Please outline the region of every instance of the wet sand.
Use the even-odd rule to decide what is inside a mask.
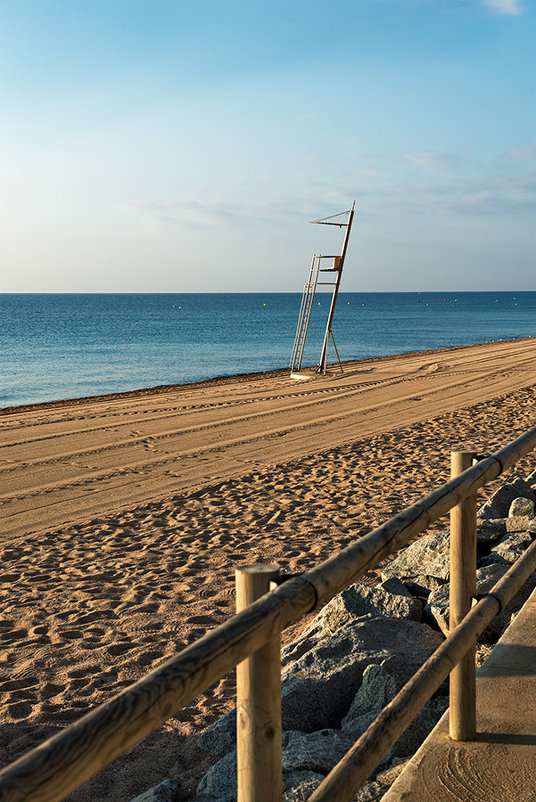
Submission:
[[[535,339],[475,346],[346,364],[345,371],[299,383],[280,373],[83,401],[16,409],[0,415],[2,610],[0,629],[1,758],[3,765],[135,680],[233,613],[233,572],[237,563],[276,562],[291,573],[306,570],[448,479],[450,449],[471,447],[488,454],[535,424]],[[76,800],[126,800],[168,776],[182,776],[191,790],[211,759],[196,748],[194,734],[232,705],[233,677],[228,677],[73,795]],[[528,458],[507,476],[528,474],[535,466],[536,458]]]

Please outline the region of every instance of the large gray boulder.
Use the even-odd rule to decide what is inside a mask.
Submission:
[[[409,594],[407,590],[403,593],[390,591],[381,586],[371,587],[357,583],[336,596],[326,604],[319,615],[324,629],[331,633],[335,632],[342,626],[356,618],[370,614],[378,614],[420,621],[422,616],[422,608],[420,603]],[[404,587],[401,582],[391,581],[391,585],[399,589]]]
[[[296,771],[312,771],[326,776],[355,743],[356,736],[347,731],[329,728],[309,733],[294,731],[283,733],[282,754],[282,762],[283,772]]]
[[[379,664],[388,657],[397,658],[406,669],[415,671],[442,642],[442,636],[426,625],[408,620],[378,615],[370,615],[357,619],[333,633],[320,638],[311,648],[285,669],[282,696],[284,726],[304,732],[337,726],[347,711],[361,683],[363,673],[369,664]],[[325,694],[331,705],[318,704],[318,694]]]
[[[482,506],[478,512],[478,519],[488,519],[507,518],[510,507],[515,498],[526,498],[536,502],[536,496],[528,482],[521,478],[516,478],[512,483],[504,485],[496,491],[490,499]]]
[[[213,765],[200,781],[193,802],[235,802],[237,794],[237,765],[236,748],[226,755]]]
[[[425,608],[425,615],[431,619],[435,620],[444,634],[448,636],[449,628],[449,601],[450,585],[446,585],[431,593]],[[496,563],[481,568],[476,571],[477,589],[477,594],[482,594],[488,592],[495,583],[502,578],[508,567],[501,564]]]
[[[378,665],[388,659],[404,683],[442,642],[442,636],[427,625],[404,619],[377,615],[368,615],[353,620],[332,633],[318,626],[318,622],[309,628],[309,634],[285,651],[282,687],[282,726],[284,731],[292,730],[306,732],[339,727],[360,686],[365,669],[371,664]],[[198,739],[198,746],[214,755],[224,755],[233,748],[236,742],[236,710],[233,710],[209,727]]]
[[[354,798],[352,802],[379,802],[390,787],[408,763],[408,759],[400,758],[395,758],[392,762],[392,766],[377,774],[375,778],[370,780],[363,785]]]
[[[494,519],[492,518],[485,519],[477,519],[477,542],[479,546],[483,546],[487,544],[496,542],[506,534],[506,518],[500,518]]]
[[[353,694],[342,691],[344,671],[340,674],[332,665],[325,677],[310,675],[302,677],[298,671],[295,675],[287,675],[282,684],[282,726],[284,730],[296,730],[307,732],[327,728],[338,728]],[[355,672],[359,674],[359,666]]]
[[[386,759],[390,760],[395,757],[408,757],[415,752],[436,724],[448,705],[447,698],[441,697],[439,701],[433,701],[424,706],[410,725],[390,750]],[[347,721],[344,726],[342,732],[350,734],[355,741],[366,730],[379,714],[381,710],[375,710]]]
[[[282,731],[298,730],[308,732],[324,728],[337,728],[351,700],[345,697],[342,703],[332,697],[338,686],[331,676],[326,678],[319,677],[315,678],[295,676],[282,682]],[[214,755],[223,756],[236,746],[236,707],[206,729],[199,737],[197,742],[199,747]]]
[[[369,664],[364,672],[361,684],[354,698],[346,715],[342,720],[341,725],[346,726],[349,722],[375,710],[381,709],[391,701],[407,680],[397,674],[398,662],[391,657],[379,664]]]
[[[533,575],[506,607],[496,617],[478,639],[479,643],[495,643],[503,631],[510,622],[512,615],[518,612],[536,585],[536,575]],[[430,595],[425,610],[425,615],[434,618],[444,634],[448,634],[449,622],[449,587],[447,584]],[[489,592],[492,588],[504,575],[510,566],[506,564],[495,563],[479,568],[476,573],[477,589],[477,597]]]
[[[284,776],[283,791],[282,802],[306,802],[313,792],[324,779],[324,775],[311,771],[294,771]]]
[[[408,579],[425,575],[447,580],[449,576],[449,532],[445,530],[438,532],[432,532],[418,539],[398,554],[396,558],[389,563],[382,569],[381,575],[382,581],[396,576],[406,585]]]
[[[479,562],[480,566],[490,565],[494,563],[503,564],[512,564],[523,554],[528,546],[532,543],[533,537],[529,531],[523,531],[509,534],[502,538],[494,547],[486,557],[482,558]]]
[[[406,765],[407,759],[396,758],[393,766],[378,774],[375,779],[370,780],[365,783],[353,798],[352,802],[379,802]],[[297,772],[284,778],[289,788],[283,795],[282,802],[306,802],[312,793],[324,779],[323,775],[312,772]]]
[[[523,517],[527,517],[530,519],[534,518],[534,501],[528,498],[518,497],[512,501],[509,509],[508,516],[510,518],[519,516]]]
[[[530,516],[523,516],[517,515],[515,516],[510,516],[505,519],[506,529],[507,533],[522,532],[526,532],[529,528],[530,525],[533,520]]]
[[[287,800],[303,799],[304,788],[308,788],[310,794],[353,745],[357,737],[355,727],[353,732],[346,732],[339,729],[325,729],[309,733],[298,731],[284,732],[282,738],[282,755],[283,787]],[[236,748],[213,765],[198,785],[197,792],[193,802],[230,802],[236,798],[237,786]]]
[[[402,577],[405,585],[413,596],[424,598],[428,597],[431,592],[441,586],[447,583],[449,579],[437,577],[424,573],[416,576],[406,577]]]
[[[216,721],[211,725],[198,737],[197,744],[200,748],[211,754],[218,756],[223,756],[234,749],[236,742],[236,735],[237,731],[236,722],[236,708],[234,708]]]

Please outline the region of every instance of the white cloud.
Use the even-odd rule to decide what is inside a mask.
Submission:
[[[528,143],[528,144],[512,148],[499,156],[498,158],[508,161],[519,163],[522,162],[528,162],[536,159],[536,143]]]
[[[414,153],[405,153],[403,158],[407,161],[426,172],[442,171],[446,169],[455,169],[461,166],[463,160],[463,156],[460,151],[439,150],[437,151],[422,151]]]
[[[522,13],[523,9],[521,4],[521,0],[481,0],[482,4],[483,5],[502,15],[518,15]]]

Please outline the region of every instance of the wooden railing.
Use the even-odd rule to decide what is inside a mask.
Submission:
[[[536,427],[492,455],[473,464],[473,452],[453,452],[453,475],[450,481],[309,572],[282,583],[255,602],[250,603],[274,576],[263,569],[264,580],[250,578],[260,572],[242,571],[240,598],[241,612],[133,684],[0,772],[0,800],[52,802],[63,798],[176,713],[198,695],[241,663],[238,679],[239,802],[275,802],[281,799],[281,741],[279,640],[282,630],[333,598],[386,557],[399,549],[451,509],[452,555],[451,602],[460,621],[446,639],[403,688],[310,797],[310,802],[350,799],[452,670],[462,662],[461,674],[451,689],[451,718],[461,728],[453,736],[467,738],[474,732],[474,656],[470,656],[477,638],[536,569],[536,540],[493,588],[471,608],[476,560],[476,492],[536,447]],[[259,692],[264,702],[261,716],[254,700]],[[266,696],[273,700],[266,713]]]

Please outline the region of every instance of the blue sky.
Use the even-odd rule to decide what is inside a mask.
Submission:
[[[536,79],[534,50],[536,9],[531,0],[191,0],[0,0],[0,230],[2,241],[0,292],[78,292],[301,291],[313,252],[331,253],[340,243],[340,231],[307,224],[307,220],[347,209],[355,198],[357,214],[342,287],[348,291],[535,289]]]

